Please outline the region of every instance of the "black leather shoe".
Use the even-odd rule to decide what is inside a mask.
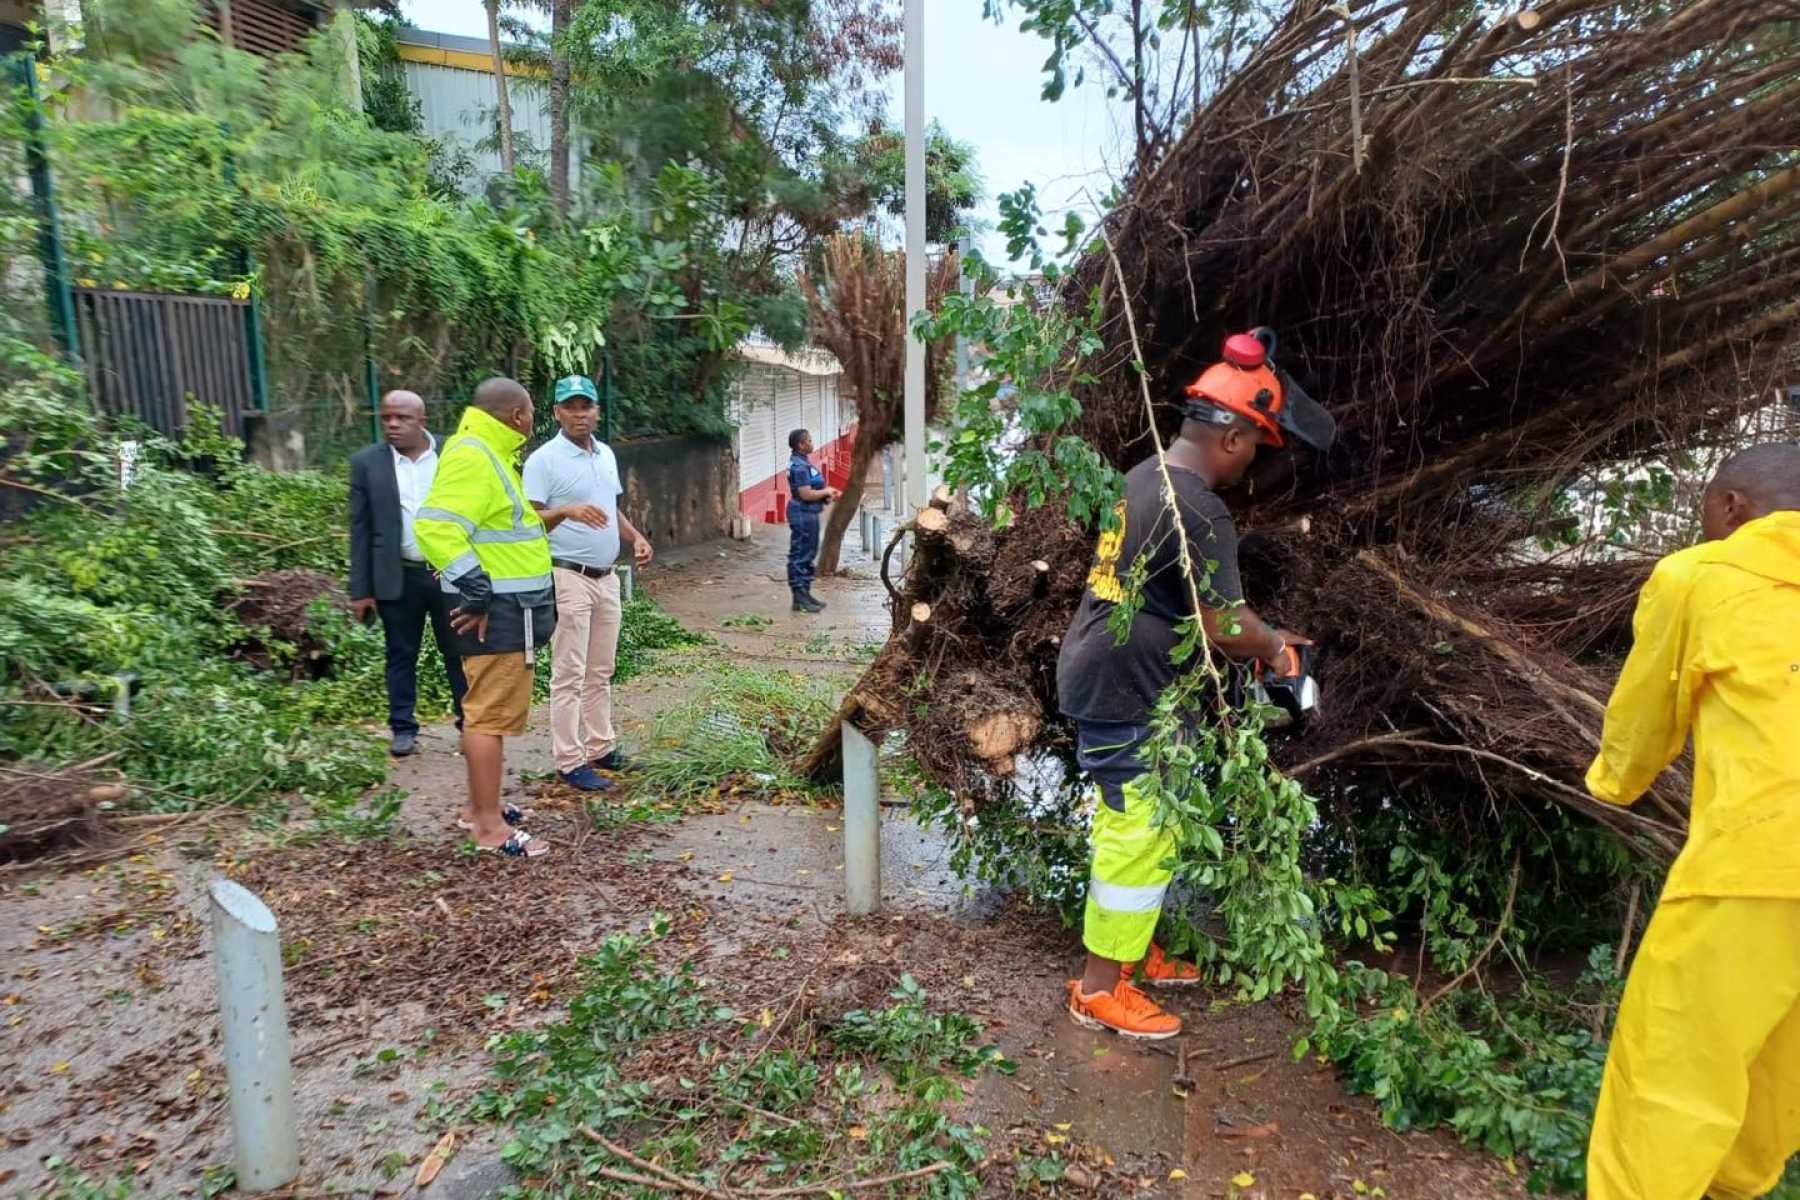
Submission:
[[[826,608],[826,604],[815,596],[808,587],[805,592],[805,598],[815,607],[813,611],[821,611]]]
[[[597,770],[620,772],[629,770],[631,766],[631,759],[616,748],[604,755],[590,761],[590,766]]]
[[[416,752],[417,735],[413,732],[396,732],[393,736],[390,748],[390,754],[395,757],[403,757],[412,755]]]

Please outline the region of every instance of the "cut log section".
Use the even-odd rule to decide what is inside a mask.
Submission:
[[[1030,711],[1018,710],[993,713],[977,718],[967,729],[967,738],[971,749],[996,777],[1010,776],[1015,768],[1016,756],[1030,747],[1038,735],[1042,722],[1038,714]]]
[[[945,508],[928,506],[917,513],[911,523],[911,527],[917,532],[923,535],[942,534],[950,525],[950,518]]]

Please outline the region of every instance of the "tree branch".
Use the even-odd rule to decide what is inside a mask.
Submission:
[[[1449,992],[1455,989],[1477,972],[1482,963],[1499,944],[1510,921],[1514,906],[1521,874],[1522,859],[1516,855],[1504,908],[1492,937],[1464,971],[1436,991],[1420,1006],[1419,1015],[1421,1020],[1436,1001]]]

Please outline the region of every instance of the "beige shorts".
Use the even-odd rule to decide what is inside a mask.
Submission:
[[[497,654],[464,656],[462,662],[468,688],[463,700],[464,730],[500,736],[517,736],[525,733],[531,704],[533,687],[533,664],[519,650]]]

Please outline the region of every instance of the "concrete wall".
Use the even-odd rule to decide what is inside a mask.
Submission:
[[[686,546],[728,536],[730,517],[737,511],[738,489],[736,465],[729,442],[695,437],[667,437],[615,443],[615,451],[622,471],[625,494],[622,506],[625,513],[657,548]]]

